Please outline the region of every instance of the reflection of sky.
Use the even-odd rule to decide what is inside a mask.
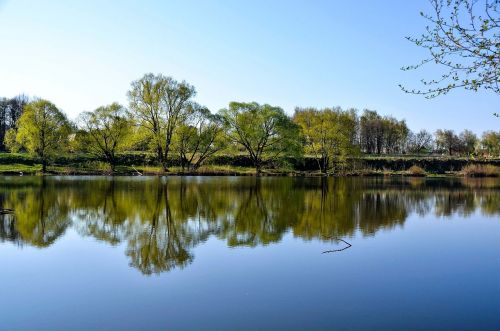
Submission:
[[[11,0],[0,6],[0,38],[2,45],[0,56],[0,92],[8,97],[23,93],[48,98],[74,118],[79,112],[117,101],[126,104],[126,92],[131,82],[147,72],[161,72],[181,80],[185,79],[198,89],[197,101],[216,111],[232,101],[254,101],[282,106],[289,113],[297,106],[337,106],[376,109],[383,113],[406,119],[409,127],[415,130],[445,128],[457,130],[469,129],[478,132],[499,127],[492,114],[500,105],[498,95],[457,91],[434,100],[404,94],[397,85],[406,82],[409,87],[419,87],[420,78],[440,76],[441,71],[433,66],[418,72],[401,72],[400,67],[418,62],[428,54],[403,38],[408,35],[419,35],[426,25],[418,13],[430,9],[428,1],[373,0],[349,1],[237,1],[215,0],[207,2],[197,1],[117,1]]]
[[[281,329],[298,330],[311,329],[312,324],[319,329],[364,330],[368,329],[405,330],[441,327],[454,330],[495,329],[499,324],[497,309],[500,295],[497,282],[500,275],[498,260],[500,223],[474,215],[470,218],[453,217],[447,220],[436,220],[432,215],[421,217],[411,215],[402,228],[378,232],[375,237],[356,236],[347,240],[354,246],[339,254],[320,254],[335,245],[316,241],[306,242],[287,233],[280,243],[267,246],[228,248],[225,242],[212,238],[193,249],[196,261],[184,269],[147,277],[130,268],[124,252],[124,244],[114,247],[85,238],[70,230],[51,247],[44,249],[25,247],[21,250],[10,244],[0,246],[0,260],[3,264],[0,282],[4,284],[0,298],[2,310],[2,327],[24,329],[69,329],[73,330],[104,329],[162,329],[185,330],[204,329],[229,330]]]

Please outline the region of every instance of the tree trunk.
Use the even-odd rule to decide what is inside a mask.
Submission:
[[[262,171],[262,167],[260,162],[257,162],[256,165],[256,175],[259,176],[260,176]]]
[[[162,147],[158,144],[157,149],[157,155],[158,161],[161,165],[164,171],[166,172],[168,171],[166,162],[166,158],[168,153],[168,151],[165,151],[165,155],[164,155]]]
[[[328,157],[323,156],[322,161],[322,173],[325,175],[327,175],[328,165]]]
[[[47,169],[47,161],[44,157],[42,160],[42,173],[46,173]]]

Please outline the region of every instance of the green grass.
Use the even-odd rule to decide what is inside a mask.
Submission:
[[[21,164],[0,164],[0,174],[18,174],[22,173],[25,174],[35,174],[42,171],[42,166],[40,165],[33,165],[33,166]]]

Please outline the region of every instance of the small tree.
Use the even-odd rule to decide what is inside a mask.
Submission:
[[[174,136],[174,145],[180,156],[181,164],[183,169],[187,166],[192,170],[196,170],[204,161],[225,146],[225,140],[222,133],[223,129],[223,121],[220,116],[211,114],[208,109],[197,104],[192,104],[189,114],[177,130]]]
[[[429,150],[432,148],[433,142],[432,134],[426,130],[422,130],[417,133],[411,133],[409,136],[408,140],[409,150],[414,153],[420,154],[421,152],[425,150]]]
[[[80,117],[81,126],[84,131],[80,138],[89,143],[86,144],[89,152],[106,160],[110,166],[112,171],[115,172],[116,160],[116,153],[123,150],[127,143],[125,139],[129,132],[131,124],[126,115],[126,109],[116,102],[111,105],[100,107],[92,112],[84,112]]]
[[[459,134],[459,143],[460,147],[459,148],[460,152],[468,155],[473,154],[476,150],[479,141],[477,137],[472,131],[468,130],[465,130]]]
[[[436,142],[436,146],[438,150],[446,151],[450,156],[455,152],[458,150],[459,143],[459,139],[457,135],[455,134],[453,130],[444,130],[438,129],[435,134],[436,138],[435,140]]]
[[[443,73],[434,79],[422,81],[427,90],[409,90],[400,85],[405,92],[424,95],[428,98],[432,98],[458,88],[476,91],[480,89],[484,89],[500,95],[500,8],[498,0],[430,0],[433,10],[432,14],[420,13],[428,22],[425,33],[416,38],[408,37],[407,39],[415,44],[428,50],[431,56],[416,65],[404,67],[403,70],[409,70],[416,69],[430,63],[437,64],[443,69]]]
[[[261,105],[255,102],[249,103],[231,102],[228,109],[223,109],[220,113],[226,125],[226,132],[229,140],[242,146],[248,154],[259,176],[262,169],[264,158],[271,161],[285,155],[301,154],[301,145],[299,137],[299,128],[284,112],[281,108],[271,106],[267,104]]]
[[[53,104],[47,100],[39,99],[27,104],[22,115],[19,119],[16,139],[18,143],[26,148],[28,152],[38,157],[42,163],[42,171],[46,172],[48,162],[51,156],[57,153],[64,151],[67,145],[68,137],[71,131],[71,126],[65,114],[61,111]]]

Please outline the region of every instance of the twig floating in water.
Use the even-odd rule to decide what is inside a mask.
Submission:
[[[347,245],[347,246],[340,249],[330,250],[323,251],[322,254],[326,253],[330,253],[343,251],[351,247],[352,245],[346,241],[342,239],[338,238],[332,238],[337,241],[341,241]]]

